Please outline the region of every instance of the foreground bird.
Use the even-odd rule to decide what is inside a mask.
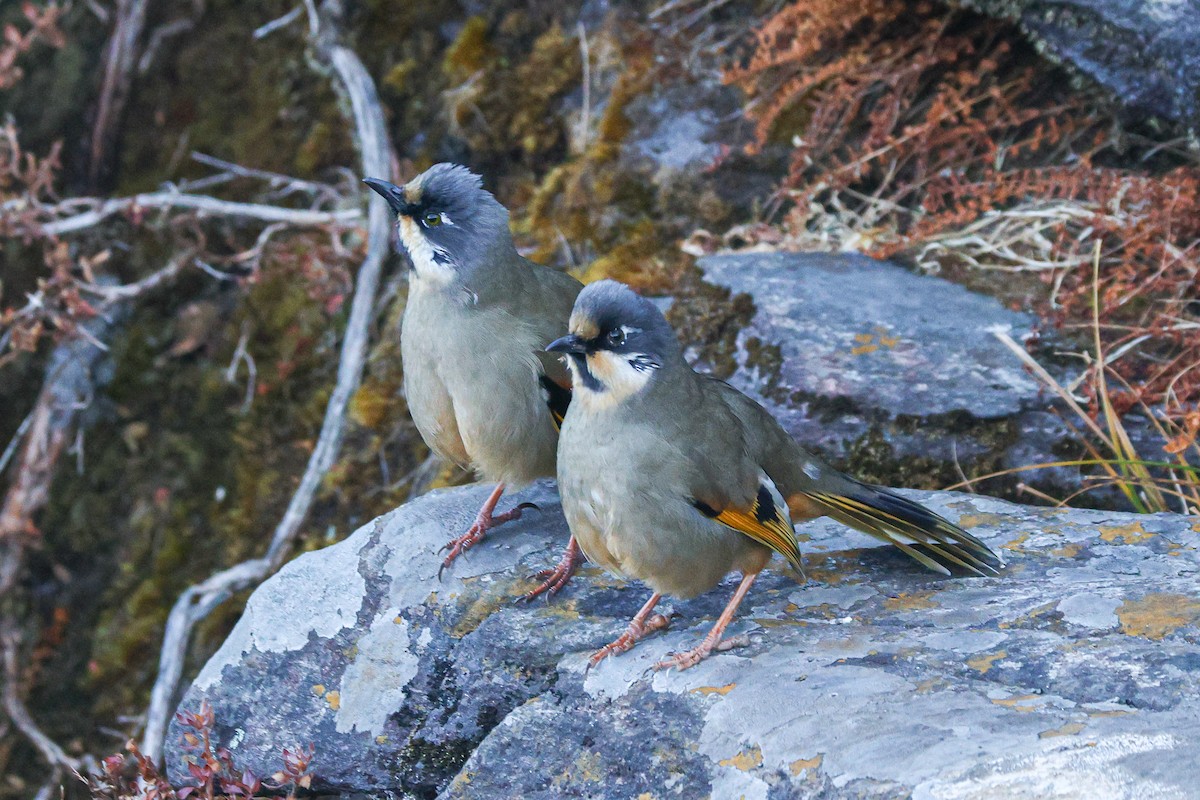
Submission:
[[[979,574],[996,572],[1002,561],[977,538],[920,505],[884,489],[866,485],[836,471],[803,450],[763,407],[723,382],[694,372],[684,360],[672,329],[655,306],[618,282],[605,280],[587,286],[578,297],[570,318],[569,332],[546,349],[567,355],[575,392],[561,429],[557,473],[563,508],[571,530],[589,559],[616,573],[643,580],[655,592],[620,637],[591,656],[591,663],[627,650],[648,633],[667,626],[666,617],[651,612],[664,593],[687,599],[710,589],[732,570],[742,573],[741,583],[709,634],[697,647],[656,665],[686,669],[720,648],[722,634],[759,572],[777,551],[799,570],[802,564],[792,523],[825,515],[893,544],[930,569],[950,575],[947,564]]]
[[[554,476],[558,426],[571,398],[569,374],[557,358],[544,353],[545,345],[564,332],[573,302],[583,285],[570,276],[524,259],[516,250],[508,227],[509,213],[482,185],[481,179],[461,165],[437,164],[401,187],[372,177],[363,181],[385,199],[397,217],[400,239],[412,262],[407,302],[402,319],[401,340],[405,391],[411,415],[425,442],[435,453],[498,483],[467,532],[447,543],[442,570],[499,524],[519,518],[524,504],[499,515],[494,511],[506,487],[518,487],[542,476]],[[573,538],[556,569],[539,575],[545,581],[526,597],[556,591],[567,582],[581,559]]]

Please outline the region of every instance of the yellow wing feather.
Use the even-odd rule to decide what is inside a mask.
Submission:
[[[762,514],[758,498],[750,509],[727,508],[722,510],[712,518],[717,521],[753,539],[785,557],[793,566],[803,574],[802,562],[794,531],[790,523],[774,505],[769,516]]]

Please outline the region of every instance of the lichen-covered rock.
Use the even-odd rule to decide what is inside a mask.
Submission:
[[[284,746],[315,744],[315,787],[330,791],[446,798],[885,797],[1186,797],[1200,784],[1200,602],[1196,595],[1200,519],[1028,508],[969,494],[915,493],[915,497],[973,530],[1009,560],[1001,577],[946,579],[922,570],[893,549],[824,519],[799,526],[809,572],[806,584],[776,568],[759,579],[730,632],[749,636],[749,645],[713,657],[687,672],[653,672],[649,667],[668,652],[693,645],[721,610],[732,584],[674,607],[673,628],[586,672],[586,655],[618,634],[647,596],[646,588],[587,569],[552,603],[516,604],[529,573],[553,560],[567,535],[553,487],[541,484],[507,499],[536,502],[542,509],[499,530],[437,582],[437,546],[467,524],[489,489],[478,486],[432,493],[378,519],[339,544],[299,557],[256,591],[233,634],[196,679],[181,705],[193,710],[206,698],[216,710],[218,744],[230,747],[237,762],[267,775],[276,769]],[[176,778],[183,774],[178,729],[171,731],[167,759]]]
[[[996,17],[1015,20],[1046,56],[1069,65],[1111,91],[1119,103],[1138,114],[1149,114],[1184,125],[1194,131],[1200,129],[1200,51],[1195,44],[1200,38],[1200,0],[951,0],[951,4],[961,5]]]
[[[1058,460],[1053,449],[1071,434],[1064,424],[1048,412],[1050,402],[1019,361],[993,334],[1000,329],[1020,342],[1035,326],[1032,316],[1008,310],[997,301],[940,278],[917,274],[895,264],[853,254],[776,252],[709,256],[697,262],[705,281],[752,299],[753,311],[732,344],[736,366],[727,380],[768,407],[799,442],[816,449],[849,471],[876,480],[940,487],[959,481],[962,470],[974,474]],[[1075,488],[1078,475],[1048,471],[1022,479],[1052,491]],[[692,354],[702,362],[707,355],[702,351]]]
[[[752,296],[757,312],[742,337],[780,346],[775,372],[761,376],[770,388],[783,388],[799,397],[844,399],[899,415],[925,417],[963,411],[982,419],[1010,416],[1037,399],[1038,385],[991,332],[1001,329],[1019,340],[1033,327],[1032,317],[1005,309],[998,301],[939,278],[916,274],[900,266],[855,254],[777,252],[710,256],[698,262],[706,280]],[[747,372],[757,372],[752,361]]]

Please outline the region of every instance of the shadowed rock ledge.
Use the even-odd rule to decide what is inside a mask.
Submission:
[[[669,630],[585,674],[585,655],[620,632],[648,592],[588,568],[554,601],[524,605],[513,600],[531,585],[524,577],[555,559],[567,533],[553,487],[540,484],[507,500],[536,502],[542,510],[501,529],[438,582],[436,548],[468,524],[489,487],[477,486],[432,493],[370,523],[339,544],[299,557],[255,592],[234,632],[198,676],[181,705],[194,710],[205,697],[216,710],[218,744],[230,747],[237,762],[264,775],[276,770],[283,747],[314,743],[315,789],[420,797],[747,797],[1185,797],[1200,783],[1200,601],[1196,596],[1200,519],[1179,516],[1030,508],[963,493],[911,493],[1003,551],[1009,565],[1003,577],[945,579],[924,571],[893,549],[827,520],[799,526],[809,573],[805,584],[774,567],[755,586],[730,632],[749,635],[749,646],[715,656],[685,673],[653,673],[648,666],[672,650],[693,645],[719,612],[732,585],[672,606],[679,615]],[[178,730],[171,729],[166,757],[175,778],[184,777]]]

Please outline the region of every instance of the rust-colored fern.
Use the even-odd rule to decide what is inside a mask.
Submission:
[[[1142,148],[1154,170],[1141,168],[1103,98],[1072,87],[1062,74],[1038,59],[1008,24],[970,14],[949,12],[928,2],[912,5],[899,0],[804,0],[782,10],[760,27],[744,60],[726,76],[746,90],[756,135],[752,150],[782,144],[791,147],[789,169],[776,199],[785,209],[779,221],[785,243],[795,247],[863,250],[879,257],[903,256],[931,270],[955,261],[973,267],[1036,272],[1051,288],[1043,312],[1057,324],[1083,323],[1091,318],[1091,256],[1098,240],[1101,250],[1100,314],[1110,348],[1138,339],[1140,357],[1125,357],[1113,366],[1131,388],[1114,394],[1125,407],[1140,402],[1164,405],[1176,419],[1192,419],[1200,395],[1200,249],[1200,169],[1192,162]]]

